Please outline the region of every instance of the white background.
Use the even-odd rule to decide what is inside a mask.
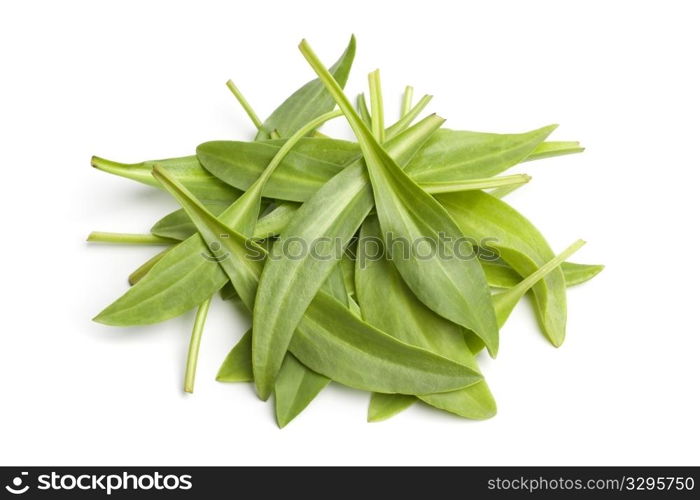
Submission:
[[[698,464],[700,405],[698,401],[700,334],[697,319],[700,278],[697,262],[700,116],[697,13],[693,2],[377,2],[266,2],[4,2],[0,8],[0,110],[2,245],[0,364],[0,462],[5,464]],[[582,155],[531,163],[515,169],[533,174],[533,182],[508,199],[542,230],[557,251],[581,236],[589,242],[574,260],[608,265],[597,279],[571,291],[567,342],[557,351],[538,332],[528,303],[520,305],[503,332],[499,358],[481,362],[499,405],[499,415],[487,422],[469,422],[418,405],[384,423],[366,424],[367,394],[335,385],[325,390],[299,418],[282,431],[274,425],[272,403],[260,403],[249,386],[214,382],[219,364],[248,321],[228,303],[215,303],[204,335],[195,395],[183,395],[181,385],[192,314],[149,328],[118,329],[95,324],[89,319],[126,289],[126,276],[157,249],[90,245],[83,241],[90,230],[141,232],[177,205],[164,193],[89,168],[91,154],[127,162],[189,154],[204,140],[251,137],[251,126],[223,84],[233,77],[262,116],[313,74],[295,47],[304,36],[327,63],[337,58],[352,31],[358,36],[358,53],[348,89],[353,94],[366,86],[366,73],[381,66],[389,116],[396,111],[403,84],[435,95],[431,108],[446,117],[451,128],[517,133],[551,123],[561,123],[552,139],[581,141],[589,149]],[[331,129],[347,133],[343,123]]]

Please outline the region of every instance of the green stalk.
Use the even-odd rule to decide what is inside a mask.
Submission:
[[[552,157],[582,152],[586,149],[577,141],[550,141],[541,144],[523,161],[528,161]]]
[[[543,265],[521,281],[516,285],[503,292],[492,295],[492,298],[499,326],[499,328],[503,326],[518,302],[525,294],[532,287],[540,280],[544,278],[559,266],[574,253],[584,245],[585,241],[579,239],[558,255]]]
[[[402,119],[409,111],[412,105],[413,93],[414,90],[412,86],[407,85],[404,92],[403,97],[401,111],[401,115]]]
[[[525,184],[515,184],[513,185],[505,186],[494,189],[488,193],[495,198],[502,198],[523,186]]]
[[[457,192],[481,189],[496,188],[504,186],[510,187],[515,186],[520,186],[530,181],[531,177],[525,174],[516,174],[506,176],[478,179],[471,179],[458,182],[425,182],[420,184],[423,189],[431,194]]]
[[[357,107],[361,118],[365,124],[369,127],[371,127],[372,119],[366,103],[365,95],[362,93],[357,96]]]
[[[369,74],[369,79],[370,99],[372,122],[371,127],[372,133],[380,144],[385,141],[384,118],[384,111],[380,75],[379,70],[378,69]]]
[[[91,166],[102,171],[134,180],[155,187],[159,187],[157,181],[150,176],[150,172],[143,168],[143,163],[137,163],[129,164],[116,162],[96,156],[91,157]]]
[[[579,239],[553,259],[549,261],[537,270],[525,278],[505,293],[522,294],[550,272],[552,271],[577,251],[585,244],[584,240]]]
[[[278,166],[299,141],[313,130],[332,119],[343,115],[342,111],[338,110],[329,112],[315,118],[302,127],[286,140],[265,169],[256,180],[236,202],[237,205],[242,212],[249,212],[248,215],[253,214],[258,220],[260,200],[263,187]],[[185,392],[192,392],[202,331],[211,297],[200,305],[195,321],[188,356],[185,378]]]
[[[204,326],[211,302],[211,298],[207,298],[198,308],[192,333],[188,351],[188,355],[186,367],[184,387],[184,391],[188,393],[192,393],[194,388],[194,383],[201,340]]]
[[[227,86],[236,98],[247,114],[258,131],[262,128],[262,122],[249,103],[245,98],[240,91],[236,86],[232,80],[228,80],[226,83]]]
[[[149,234],[118,233],[110,232],[100,232],[94,231],[89,234],[87,238],[87,242],[116,243],[121,244],[144,245],[170,245],[178,242],[172,239],[165,238]]]
[[[342,111],[336,110],[324,114],[312,120],[297,131],[285,142],[277,152],[266,168],[248,189],[249,192],[255,186],[260,186],[265,184],[269,179],[277,167],[296,144],[299,140],[324,123],[334,118],[343,116]]]
[[[432,98],[432,95],[424,95],[414,107],[409,110],[395,123],[386,129],[386,141],[394,137],[406,129],[425,108]]]

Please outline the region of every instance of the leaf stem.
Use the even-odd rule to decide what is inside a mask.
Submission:
[[[558,255],[547,262],[535,271],[523,279],[516,285],[496,295],[503,299],[507,297],[515,302],[521,297],[538,282],[559,266],[585,244],[584,240],[579,239],[568,247]]]
[[[370,103],[371,107],[372,124],[371,129],[374,136],[380,144],[384,142],[385,135],[384,124],[384,110],[380,76],[379,70],[377,69],[369,74]]]
[[[512,288],[516,293],[526,291],[552,271],[572,255],[584,245],[586,241],[579,239],[554,258],[549,261],[537,270],[525,278]]]
[[[226,83],[226,85],[230,90],[236,98],[247,114],[258,131],[262,128],[262,122],[249,103],[240,91],[236,86],[233,81],[229,79]]]
[[[529,161],[577,153],[583,152],[585,148],[581,146],[579,142],[575,141],[550,141],[539,144],[534,150],[524,161]]]
[[[361,118],[369,128],[372,122],[371,115],[368,109],[364,93],[362,93],[357,96],[357,107]]]
[[[407,85],[404,92],[402,101],[401,114],[402,119],[408,113],[411,108],[414,90],[412,86]]]
[[[503,326],[520,299],[539,281],[545,277],[559,266],[574,253],[584,245],[584,241],[579,239],[558,255],[547,262],[516,285],[502,292],[492,295],[492,299],[496,314],[499,328]]]
[[[414,107],[409,110],[395,123],[386,129],[386,141],[394,137],[406,129],[425,108],[432,98],[432,95],[424,95]]]
[[[302,138],[326,122],[332,119],[343,115],[342,110],[336,110],[324,114],[313,119],[302,127],[290,137],[286,141],[277,152],[265,169],[256,180],[254,184],[249,187],[247,191],[251,191],[254,185],[264,185],[273,173],[276,168],[283,160],[289,152],[298,142]]]
[[[432,194],[457,192],[493,188],[504,186],[519,186],[531,181],[531,176],[524,174],[515,174],[506,176],[478,179],[470,179],[462,181],[450,182],[424,182],[420,183],[421,187],[427,192]]]
[[[203,331],[211,301],[211,297],[201,303],[197,311],[189,346],[186,366],[184,387],[184,391],[188,393],[192,393],[194,388],[194,384],[197,365],[198,357]]]
[[[113,243],[139,245],[170,245],[177,242],[175,240],[161,237],[149,234],[122,233],[93,231],[87,236],[87,242]]]
[[[115,170],[121,170],[126,168],[133,167],[141,165],[142,164],[129,164],[117,162],[96,156],[92,156],[91,161],[91,166],[100,170],[106,171],[110,173]]]
[[[104,172],[134,180],[153,186],[158,186],[157,182],[153,183],[154,179],[150,175],[150,169],[144,168],[144,163],[135,163],[131,164],[125,163],[121,163],[95,156],[94,155],[91,159],[91,166]]]
[[[496,188],[489,192],[490,195],[497,198],[502,198],[523,186],[525,184],[515,184]]]

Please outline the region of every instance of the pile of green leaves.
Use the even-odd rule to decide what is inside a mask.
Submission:
[[[98,169],[167,190],[183,208],[156,221],[150,234],[91,233],[89,241],[163,245],[167,246],[129,276],[131,288],[94,319],[103,324],[123,326],[154,324],[197,309],[186,368],[185,391],[192,392],[200,342],[210,302],[217,293],[225,300],[239,300],[251,314],[252,326],[226,356],[216,379],[222,382],[253,382],[262,400],[274,393],[278,425],[284,426],[303,410],[330,381],[371,392],[368,420],[384,420],[418,401],[472,420],[494,416],[496,403],[478,367],[477,356],[483,349],[495,357],[499,344],[499,331],[520,299],[530,294],[543,335],[556,347],[565,340],[566,288],[591,279],[603,266],[570,263],[566,259],[584,243],[580,240],[556,256],[537,228],[501,198],[530,179],[527,175],[498,175],[518,163],[583,151],[577,142],[547,142],[555,125],[512,135],[443,129],[443,119],[432,114],[414,123],[431,99],[427,95],[413,104],[412,87],[406,87],[398,122],[385,126],[379,71],[369,75],[369,106],[363,94],[353,106],[343,92],[355,54],[355,37],[330,70],[321,64],[305,40],[299,48],[318,77],[298,89],[263,122],[231,81],[228,85],[258,130],[254,141],[215,141],[201,144],[192,156],[125,165],[94,156],[92,163]],[[324,122],[343,115],[356,135],[356,143],[332,138],[317,131]],[[400,253],[389,243],[389,235],[411,242],[423,240],[433,253]],[[474,258],[456,258],[456,247],[446,242],[468,238]],[[314,246],[315,253],[292,254],[290,248],[303,242]],[[369,255],[368,239],[385,244],[382,256]]]

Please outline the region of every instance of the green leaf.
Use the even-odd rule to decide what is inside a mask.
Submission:
[[[453,390],[474,384],[481,379],[481,375],[469,368],[425,350],[399,341],[364,322],[336,300],[321,291],[311,304],[290,343],[290,350],[302,363],[315,371],[343,384],[360,389],[385,393],[428,394]]]
[[[299,414],[331,380],[312,371],[307,368],[291,355],[287,354],[275,386],[276,417],[279,426],[283,427]],[[224,382],[253,382],[252,361],[252,330],[248,330],[226,357],[217,375],[217,381]]]
[[[340,263],[337,263],[332,269],[322,288],[327,294],[333,297],[343,304],[346,307],[350,307],[350,294],[346,286],[346,280]]]
[[[222,382],[253,382],[252,359],[252,329],[248,329],[245,333],[226,357],[220,368],[215,380]]]
[[[404,342],[424,348],[452,359],[459,363],[476,368],[475,360],[467,347],[464,328],[459,325],[444,318],[425,306],[411,290],[387,255],[382,239],[382,231],[376,215],[369,215],[362,225],[358,246],[355,274],[358,301],[362,309],[364,318],[371,324]]]
[[[603,270],[605,266],[603,265],[593,265],[564,262],[561,266],[565,279],[567,287],[578,285],[590,280]]]
[[[557,125],[552,125],[521,134],[498,134],[442,129],[432,137],[406,168],[406,173],[419,184],[423,181],[442,182],[490,177],[496,175],[526,159],[551,133]]]
[[[345,247],[373,206],[371,189],[362,162],[357,162],[344,169],[320,189],[314,196],[301,206],[272,248],[272,257],[265,266],[257,296],[253,319],[253,328],[256,336],[269,351],[256,368],[256,379],[265,387],[273,380],[295,328],[309,304],[339,259]],[[386,146],[403,162],[407,161],[440,124],[440,120],[429,117],[397,137]],[[293,246],[305,246],[309,249],[299,257],[293,253]]]
[[[488,245],[498,251],[502,259],[507,263],[521,276],[526,276],[534,272],[555,256],[545,239],[530,221],[504,202],[481,191],[470,191],[459,193],[440,194],[435,196],[449,212],[461,229],[464,235],[480,241],[488,241]],[[562,270],[558,268],[533,287],[538,318],[546,337],[556,346],[560,346],[565,337],[566,315],[566,285]]]
[[[321,124],[341,114],[338,112],[329,112],[311,120],[294,133],[278,151],[270,162],[268,166],[258,178],[234,204],[243,234],[250,236],[253,232],[259,212],[263,189],[273,172],[302,137]],[[219,263],[232,280],[234,288],[240,293],[240,288],[249,291],[248,285],[252,276],[244,270],[231,267],[231,262],[225,259]],[[245,260],[248,248],[245,244],[243,249],[239,246],[234,247],[240,252],[237,257]],[[255,347],[256,342],[259,343],[258,336],[254,334],[254,374],[256,370],[256,358],[260,352]],[[252,312],[253,297],[241,296],[243,302],[247,304]],[[226,233],[226,226],[221,224],[219,236]],[[215,235],[209,235],[208,241],[214,242],[218,239]],[[261,260],[256,261],[257,269],[262,270]],[[256,288],[257,286],[257,274],[256,276]],[[280,357],[280,366],[282,361]]]
[[[497,412],[497,405],[488,385],[484,381],[460,390],[421,396],[420,399],[431,406],[457,415],[461,417],[476,420],[484,420],[495,416]]]
[[[354,159],[360,158],[360,151],[357,143],[327,138],[304,138],[273,173],[263,192],[264,197],[300,202],[308,200],[314,193]],[[281,141],[248,142],[228,141],[211,141],[198,146],[199,158],[204,168],[227,184],[245,191],[264,169],[281,145]],[[492,170],[502,171],[508,168],[509,164],[495,165],[488,155],[493,134],[479,133],[464,133],[470,137],[472,150],[481,150],[485,157],[470,157],[472,161],[464,162],[460,154],[466,149],[461,140],[462,133],[443,135],[439,130],[440,140],[438,144],[431,138],[433,152],[443,150],[442,156],[460,159],[457,169],[427,168],[427,156],[417,165],[415,174],[406,172],[428,192],[435,192],[431,185],[456,185],[475,179],[487,177]],[[499,137],[509,137],[514,141],[520,141],[522,134],[507,134]],[[478,140],[484,141],[483,148],[478,145]],[[509,160],[507,156],[498,160]],[[552,144],[544,142],[540,146]],[[413,175],[421,175],[418,180]],[[532,155],[524,159],[531,160]],[[410,164],[415,165],[415,158]]]
[[[306,367],[293,356],[286,355],[275,384],[274,392],[275,396],[275,408],[277,423],[280,428],[284,427],[305,409],[308,405],[331,380],[318,374]]]
[[[504,186],[493,189],[489,192],[490,195],[500,199],[504,197],[523,186],[523,184],[519,185]]]
[[[482,262],[481,263],[486,275],[489,285],[496,288],[508,288],[516,285],[522,279],[520,275],[503,261],[495,262]],[[561,267],[567,288],[573,286],[589,281],[605,268],[603,265],[592,265],[567,262],[562,262]]]
[[[281,428],[301,411],[320,390],[319,381],[325,386],[328,382],[325,377],[315,374],[287,355],[283,379],[280,383],[277,418]],[[273,172],[302,136],[314,130],[324,122],[339,114],[330,112],[311,117],[309,122],[294,128],[291,136],[276,153],[262,173],[241,197],[238,209],[247,222],[243,227],[246,234],[254,231],[260,210],[263,189]],[[262,230],[266,236],[277,229],[274,223],[287,222],[285,216],[290,213],[289,206],[284,206],[275,214],[266,220],[267,224]],[[259,134],[263,131],[257,116],[231,80],[229,86],[258,128]],[[191,382],[188,386],[188,380],[194,377],[189,356],[185,390],[191,389]],[[278,111],[278,122],[290,121],[283,105]],[[296,396],[289,398],[291,388],[295,386],[298,392]],[[197,320],[193,334],[193,345],[195,342],[195,334],[202,330],[197,328]],[[276,127],[273,131],[274,138],[280,135]],[[296,114],[291,121],[298,118]],[[196,350],[194,363],[196,367]],[[208,309],[208,300],[205,305]],[[252,309],[252,304],[248,304]]]
[[[489,261],[479,260],[485,273],[489,286],[496,288],[508,288],[517,284],[522,278],[514,269],[501,259],[497,261]]]
[[[316,372],[350,387],[386,393],[411,393],[420,394],[453,390],[476,382],[481,377],[471,369],[425,350],[401,342],[363,322],[334,298],[320,292],[310,304],[290,343],[290,350],[304,365]],[[262,263],[250,255],[251,250],[263,256],[264,251],[231,228],[228,228],[208,212],[186,189],[163,170],[155,167],[154,174],[183,206],[197,226],[204,241],[217,243],[228,252],[228,257],[218,262],[226,271],[244,303],[252,307]],[[253,334],[253,367],[256,365],[256,338]],[[263,387],[258,389],[261,397],[266,398],[269,394]],[[256,386],[261,387],[256,373]]]
[[[399,413],[407,408],[417,401],[417,397],[410,395],[373,393],[369,402],[367,422],[377,422],[385,420]]]
[[[555,257],[526,277],[516,285],[503,291],[493,295],[494,305],[499,326],[503,326],[507,320],[510,314],[519,301],[525,294],[529,290],[537,283],[548,275],[556,270],[560,270],[560,265],[584,244],[583,240],[578,240],[559,255]]]
[[[217,254],[220,246],[206,248],[198,235],[193,235],[175,247],[156,263],[148,274],[121,297],[100,313],[94,320],[105,324],[126,326],[155,323],[171,318],[199,305],[224,286],[227,276],[217,264],[220,259],[227,258],[226,254]],[[331,112],[314,119],[293,135],[277,152],[267,167],[249,189],[234,201],[232,205],[221,213],[221,217],[228,225],[246,235],[252,235],[259,215],[262,191],[266,182],[285,156],[303,135],[328,119],[338,116],[338,112]],[[168,168],[157,165],[159,171],[168,173]],[[249,279],[247,275],[240,279]]]
[[[337,83],[311,50],[306,41],[302,41],[300,49],[344,113],[358,139],[370,177],[377,211],[384,238],[390,233],[412,243],[421,240],[429,243],[434,257],[423,259],[416,258],[415,252],[410,252],[407,259],[394,259],[394,263],[404,279],[420,300],[440,315],[470,329],[483,339],[491,355],[495,355],[498,348],[498,330],[486,280],[478,261],[457,258],[455,244],[445,244],[447,237],[454,243],[463,238],[459,229],[444,208],[432,197],[410,179],[375,139],[371,132],[357,114]],[[387,245],[389,254],[394,256],[392,247]]]
[[[274,111],[264,122],[256,137],[256,140],[270,139],[270,133],[275,130],[283,138],[289,137],[305,124],[334,108],[335,104],[333,100],[325,90],[322,84],[317,79],[307,83],[297,90]],[[346,82],[355,56],[356,42],[353,34],[346,49],[331,69],[332,72],[339,82],[344,86]]]
[[[139,281],[152,269],[155,264],[163,258],[166,253],[170,251],[172,247],[169,247],[155,255],[148,260],[138,268],[129,275],[128,280],[130,285],[135,285]]]
[[[156,222],[151,228],[150,232],[157,236],[181,241],[186,239],[196,233],[196,228],[187,215],[181,208],[165,216]],[[203,203],[210,212],[218,216],[227,208],[230,206],[230,203],[211,202],[207,202]]]
[[[195,156],[149,161],[133,164],[120,163],[93,156],[92,165],[100,170],[134,180],[153,187],[160,187],[150,174],[153,164],[164,165],[202,201],[229,205],[256,180],[283,144],[283,140],[258,142],[214,141],[202,144],[198,147],[199,160]],[[356,143],[328,138],[304,138],[285,159],[266,185],[263,195],[272,198],[302,202],[307,199],[351,160],[359,155],[359,148]],[[444,134],[442,130],[432,141],[429,153],[413,161],[408,173],[415,169],[418,177],[412,177],[419,182],[423,179],[427,182],[451,182],[485,176],[474,172],[473,163],[480,161],[476,158],[464,164],[462,168],[429,168],[431,159],[438,156],[449,158],[463,159],[461,155],[470,142],[462,143],[462,134],[471,141],[482,140],[489,143],[494,134],[447,131],[453,134]],[[546,142],[537,146],[525,161],[578,152],[584,150],[575,142]],[[472,144],[472,150],[480,149],[487,152],[487,148]],[[521,134],[505,134],[517,139]],[[508,167],[497,167],[501,171]]]
[[[583,152],[585,148],[580,146],[579,142],[571,141],[553,141],[551,142],[546,142],[538,145],[533,151],[524,161],[529,161],[553,157],[558,156]]]
[[[376,248],[373,243],[381,240],[381,230],[376,216],[371,216],[363,223],[358,247],[358,256],[356,270],[356,283],[359,302],[366,321],[402,341],[431,351],[478,371],[476,361],[466,342],[468,333],[462,327],[438,315],[422,304],[406,284],[383,252],[372,253]],[[475,384],[456,391],[420,396],[422,400],[431,405],[467,418],[478,419],[489,418],[495,414],[496,405],[485,381],[481,380]],[[380,400],[386,404],[386,397]]]
[[[221,288],[228,279],[215,261],[217,257],[206,248],[198,235],[195,235],[175,246],[156,263],[150,271],[123,295],[95,317],[94,321],[109,325],[120,326],[143,325],[157,323],[178,316],[200,304]]]
[[[362,288],[362,295],[369,295],[367,302],[370,306],[363,309],[366,318],[372,323],[388,332],[398,332],[402,335],[413,331],[412,340],[420,345],[424,342],[430,344],[430,340],[423,337],[434,334],[443,340],[449,338],[450,327],[448,323],[431,322],[426,316],[419,313],[420,309],[412,302],[408,291],[401,292],[400,287],[392,287],[390,269],[373,273],[371,269],[380,267],[374,260],[365,270],[358,268],[358,282]],[[484,419],[492,417],[496,412],[496,405],[492,395],[484,380],[460,390],[419,397],[432,406],[472,419]],[[583,242],[579,240],[525,279],[517,283],[506,291],[493,296],[499,326],[503,325],[519,300],[534,284],[558,267],[567,258],[582,246]],[[381,419],[388,418],[410,404],[406,396],[393,395],[383,395],[375,401],[374,395],[370,406],[370,414],[380,415]],[[384,295],[395,299],[389,303],[382,302],[383,307],[372,306],[373,300],[379,303],[379,299],[373,291],[380,289]],[[373,221],[369,220],[363,226],[364,236],[378,230],[372,226]],[[446,357],[462,351],[455,345],[444,350]],[[395,311],[388,320],[382,310]],[[363,281],[373,274],[375,280],[368,283]],[[435,352],[441,352],[440,344]],[[376,408],[372,408],[372,403],[377,404]],[[404,298],[403,303],[397,297]]]
[[[264,188],[273,173],[279,166],[296,145],[301,138],[308,133],[327,121],[336,117],[340,116],[340,112],[335,112],[331,111],[314,118],[293,133],[292,135],[276,153],[265,169],[250,187],[234,202],[236,212],[241,222],[240,228],[242,233],[248,236],[253,234],[255,229],[260,210]]]
[[[263,195],[270,198],[298,201],[302,202],[307,200],[326,182],[344,168],[343,161],[348,162],[359,157],[359,151],[355,143],[324,138],[305,138],[287,155],[264,188]],[[205,168],[225,182],[246,190],[262,170],[260,165],[267,164],[278,150],[277,141],[264,143],[225,141],[213,141],[198,146],[198,155]],[[421,187],[429,193],[451,192],[474,189],[481,189],[522,184],[530,180],[529,176],[522,174],[517,175],[482,179],[457,179],[435,182],[427,180],[421,182]]]
[[[297,145],[284,159],[267,183],[263,192],[264,197],[303,202],[342,169],[345,164],[359,157],[359,149],[355,143],[327,138],[303,138]],[[229,141],[212,141],[201,144],[197,149],[198,158],[209,172],[226,183],[246,191],[257,178],[282,146],[282,141],[249,142]]]
[[[279,202],[273,209],[258,219],[253,235],[253,239],[264,239],[279,234],[289,222],[300,205],[290,202]],[[179,209],[161,218],[151,229],[151,234],[158,236],[182,241],[196,233],[196,228],[183,209]],[[217,203],[204,203],[208,210],[215,215],[219,215],[229,206]]]
[[[128,164],[120,163],[93,156],[91,163],[93,167],[106,172],[133,180],[154,187],[161,188],[151,174],[152,169],[155,164],[161,165],[165,168],[189,189],[199,200],[214,202],[232,203],[242,192],[223,182],[205,170],[198,161],[196,156],[192,156]]]
[[[420,185],[422,189],[429,193],[434,194],[475,190],[494,188],[518,186],[528,183],[531,179],[530,175],[522,174],[517,174],[505,176],[475,179],[469,179],[462,181],[440,182],[424,182]]]

